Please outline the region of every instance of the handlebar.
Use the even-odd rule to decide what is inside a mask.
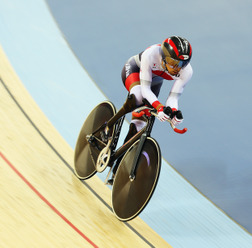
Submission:
[[[146,113],[143,110],[147,109],[151,115],[155,116],[156,117],[158,116],[156,112],[151,108],[144,106],[145,107],[141,107],[137,109],[133,112],[132,113],[133,116],[138,118],[144,115]],[[167,120],[170,124],[170,125],[175,132],[177,133],[184,134],[186,131],[187,133],[187,128],[181,129],[176,128],[173,124],[170,119],[167,119]]]

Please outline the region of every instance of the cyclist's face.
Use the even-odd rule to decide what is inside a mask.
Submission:
[[[177,75],[181,69],[181,67],[174,66],[166,63],[165,66],[166,64],[166,68],[171,75]]]
[[[177,75],[181,69],[182,68],[180,64],[180,61],[175,60],[169,57],[166,57],[165,62],[165,66],[168,71],[171,75]]]

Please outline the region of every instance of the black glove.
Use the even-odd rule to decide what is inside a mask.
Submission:
[[[164,111],[165,114],[169,116],[174,126],[176,126],[180,124],[180,122],[181,124],[183,120],[183,116],[181,111],[180,110],[172,109],[172,108],[168,106],[166,107],[165,107],[163,111]]]
[[[183,116],[181,111],[179,110],[173,112],[174,114],[173,118],[174,117],[175,117],[179,120],[183,120]]]
[[[164,108],[163,112],[171,118],[171,119],[175,117],[175,115],[177,119],[183,119],[183,116],[181,111],[180,110],[172,109],[172,108],[168,106]]]
[[[168,107],[164,107],[163,112],[170,117],[171,120],[173,117],[173,109],[172,111],[171,107],[167,106]]]

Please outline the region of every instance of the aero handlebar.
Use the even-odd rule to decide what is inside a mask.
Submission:
[[[152,109],[148,107],[144,106],[145,107],[141,107],[137,109],[133,112],[132,113],[133,116],[138,118],[144,115],[146,113],[142,110],[146,109],[150,111],[149,112],[150,114],[155,116],[156,117],[158,116],[156,112]],[[176,128],[173,124],[170,119],[167,119],[167,120],[170,124],[170,125],[175,132],[177,133],[184,134],[187,130],[187,128],[181,129]]]

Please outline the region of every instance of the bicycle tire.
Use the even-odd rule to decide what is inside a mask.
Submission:
[[[86,136],[91,134],[101,127],[105,123],[112,117],[116,114],[116,109],[112,102],[108,101],[104,101],[96,106],[90,113],[86,119],[82,127],[77,140],[75,148],[74,161],[74,167],[75,173],[79,179],[87,179],[94,175],[97,172],[95,166],[97,158],[99,154],[100,150],[104,148],[107,142],[99,142],[101,139],[100,132],[98,132],[94,135],[96,139],[99,144],[99,149],[94,145],[90,144],[87,139]],[[110,135],[114,135],[114,125],[110,130]]]
[[[152,137],[148,137],[144,143],[140,157],[138,161],[137,170],[135,179],[132,182],[129,177],[130,175],[132,166],[139,142],[139,139],[131,146],[124,156],[119,166],[115,176],[112,191],[112,205],[113,211],[117,218],[122,221],[128,221],[134,218],[139,215],[141,211],[145,208],[151,198],[153,194],[159,178],[161,163],[161,152],[158,144]]]

